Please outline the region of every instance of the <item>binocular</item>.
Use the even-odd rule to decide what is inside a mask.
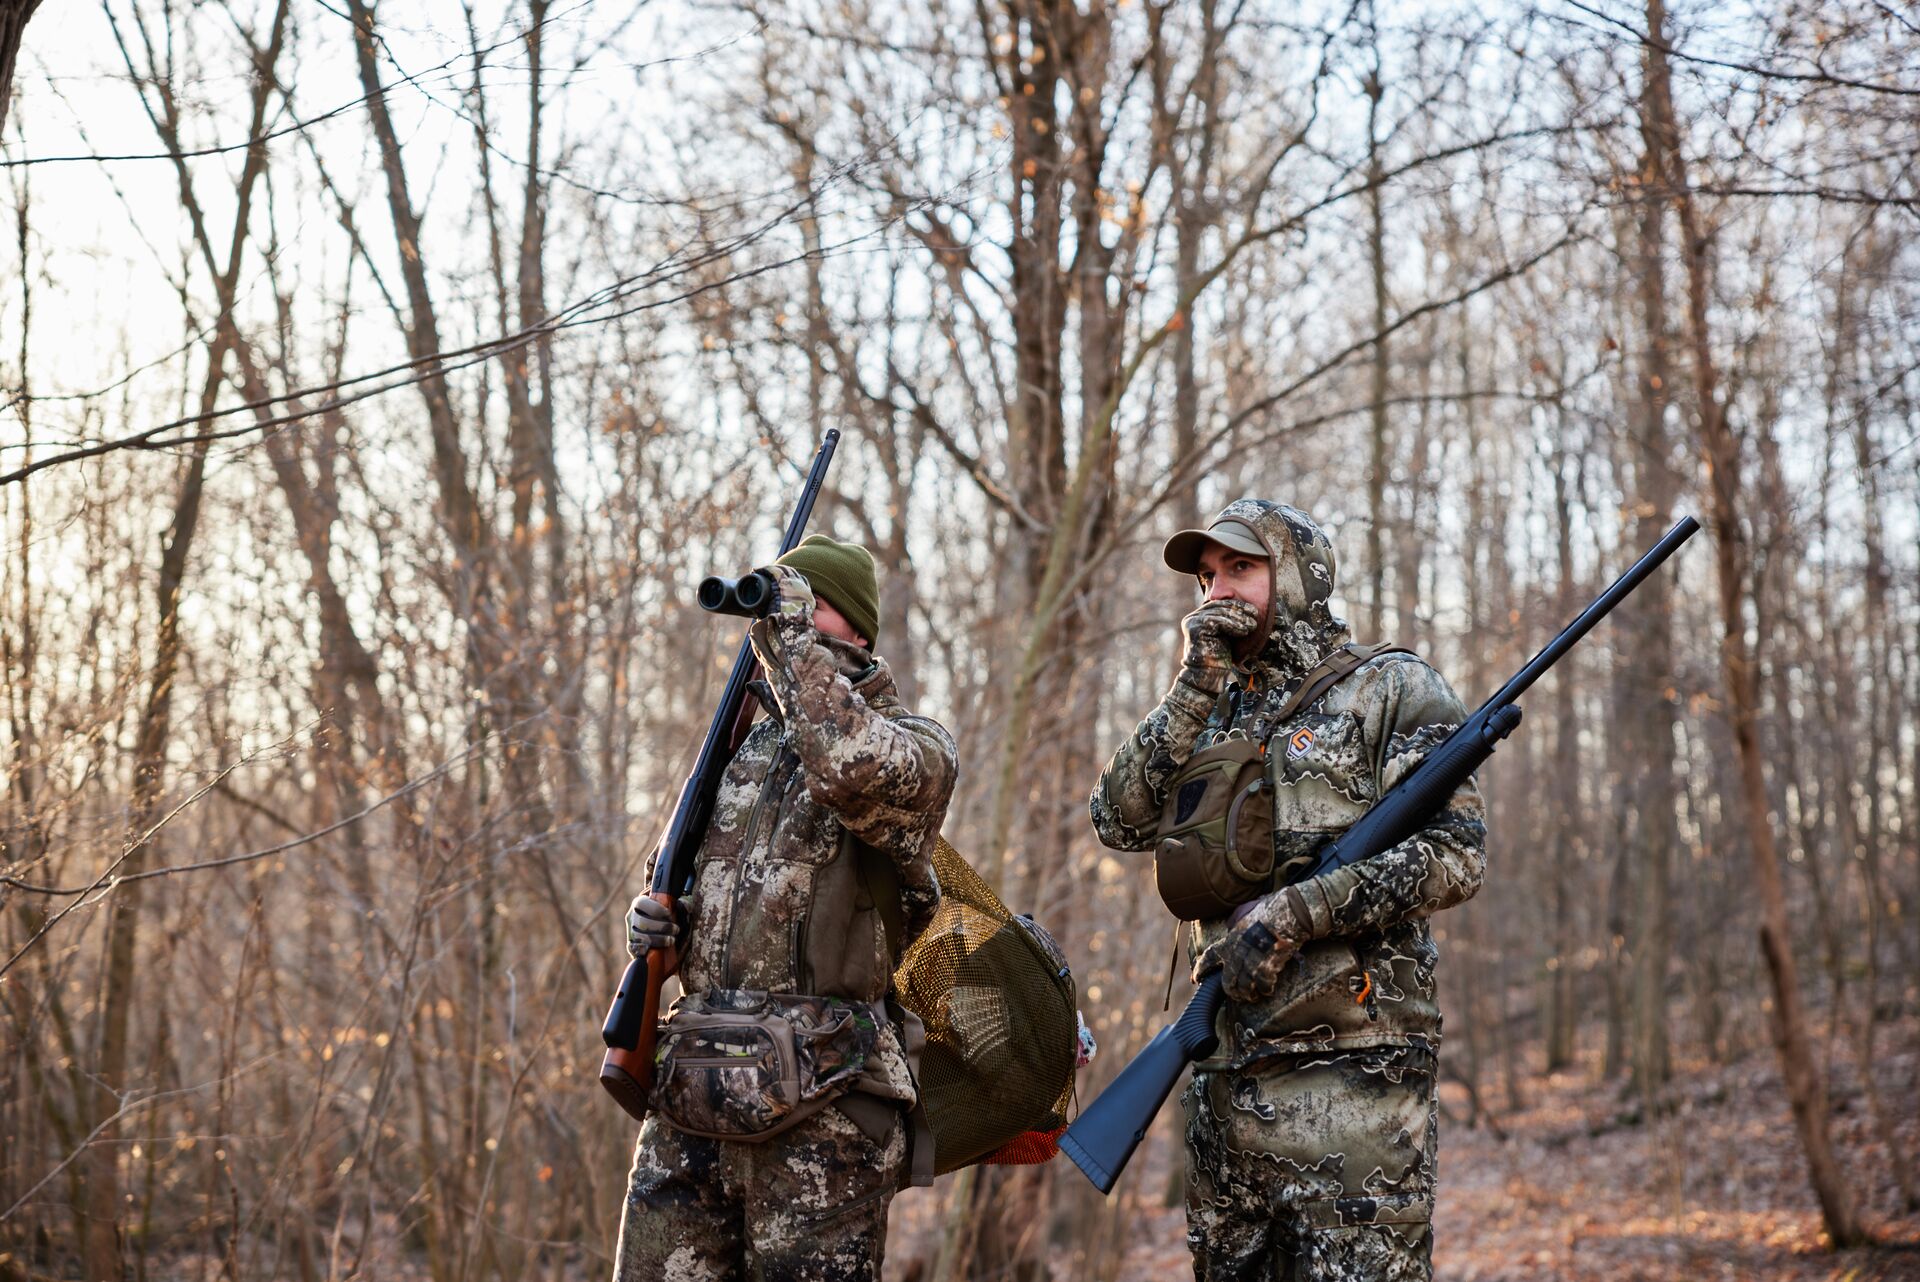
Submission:
[[[701,608],[710,612],[753,618],[763,617],[769,613],[775,601],[775,586],[772,577],[763,570],[757,570],[736,579],[713,575],[702,580],[697,589],[697,598]]]

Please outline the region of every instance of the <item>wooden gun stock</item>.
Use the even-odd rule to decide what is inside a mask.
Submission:
[[[635,1121],[644,1121],[653,1080],[653,1060],[664,982],[679,969],[680,957],[677,949],[653,950],[629,963],[608,1013],[602,1036],[609,1043],[600,1070],[600,1081],[607,1092]],[[654,892],[651,897],[673,909],[676,896]]]

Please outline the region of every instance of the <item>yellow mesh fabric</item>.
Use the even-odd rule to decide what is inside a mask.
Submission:
[[[1077,1000],[1072,976],[1052,939],[1010,913],[967,862],[942,837],[932,857],[943,897],[930,923],[905,952],[894,978],[898,1000],[925,1022],[927,1039],[918,1082],[935,1142],[935,1168],[942,1173],[985,1160],[1027,1133],[1056,1131],[1068,1121],[1077,1046]]]

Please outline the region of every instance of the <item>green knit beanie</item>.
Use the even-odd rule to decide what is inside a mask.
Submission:
[[[864,638],[877,645],[879,597],[874,558],[864,546],[850,542],[838,542],[828,536],[816,534],[808,537],[800,545],[779,558],[777,564],[793,568],[805,576],[817,596],[825,597]]]

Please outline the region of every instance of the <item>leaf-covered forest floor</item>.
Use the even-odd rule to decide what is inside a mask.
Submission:
[[[1516,1108],[1497,1079],[1482,1082],[1483,1098],[1495,1118],[1470,1127],[1467,1092],[1453,1082],[1445,1084],[1434,1274],[1449,1282],[1920,1282],[1920,1214],[1903,1212],[1898,1186],[1851,1058],[1836,1044],[1831,1068],[1832,1134],[1864,1218],[1884,1247],[1829,1252],[1772,1049],[1764,1043],[1729,1065],[1683,1063],[1652,1120],[1618,1082],[1603,1082],[1595,1060],[1556,1073],[1521,1077]],[[1158,1282],[1190,1275],[1182,1209],[1163,1198],[1178,1150],[1165,1115],[1119,1188],[1109,1225],[1121,1240],[1117,1282]],[[1920,1021],[1909,1019],[1881,1027],[1875,1077],[1903,1153],[1920,1167]],[[920,1277],[943,1217],[945,1199],[916,1190],[895,1201],[887,1277]],[[1058,1282],[1097,1275],[1086,1263],[1060,1254],[1051,1273]]]
[[[1466,1092],[1449,1082],[1441,1095],[1451,1118],[1443,1121],[1434,1272],[1441,1282],[1898,1282],[1920,1279],[1920,1214],[1902,1214],[1898,1188],[1852,1064],[1837,1056],[1831,1085],[1834,1140],[1867,1222],[1887,1247],[1834,1253],[1825,1249],[1821,1223],[1771,1048],[1764,1047],[1725,1067],[1684,1064],[1662,1114],[1647,1122],[1617,1083],[1600,1083],[1595,1064],[1521,1080],[1519,1109],[1497,1111],[1497,1126],[1468,1127]],[[1910,1021],[1882,1028],[1876,1078],[1908,1161],[1920,1159],[1920,1033]],[[1120,1280],[1146,1282],[1187,1275],[1183,1212],[1155,1198],[1131,1225]],[[1163,1185],[1169,1145],[1151,1149],[1150,1178]],[[1505,1105],[1504,1092],[1494,1085],[1488,1105]]]
[[[1661,1108],[1649,1122],[1634,1099],[1587,1061],[1559,1073],[1521,1077],[1516,1108],[1492,1074],[1481,1086],[1494,1121],[1469,1126],[1467,1092],[1450,1081],[1444,1087],[1434,1275],[1441,1282],[1920,1282],[1920,1213],[1902,1212],[1899,1190],[1853,1062],[1836,1047],[1830,1082],[1832,1134],[1863,1217],[1883,1246],[1837,1253],[1828,1251],[1772,1050],[1763,1045],[1727,1066],[1683,1062]],[[1162,1282],[1191,1276],[1181,1208],[1168,1196],[1178,1150],[1173,1099],[1116,1191],[1092,1240],[1108,1257],[1093,1264],[1062,1250],[1051,1256],[1054,1282],[1110,1277],[1116,1282]],[[1920,1158],[1920,1018],[1883,1025],[1875,1075],[1897,1142],[1911,1163]],[[944,1226],[951,1176],[934,1190],[910,1190],[893,1202],[885,1277],[896,1282],[923,1282]],[[397,1280],[426,1278],[424,1260],[394,1249],[399,1235],[389,1222],[359,1277]],[[223,1277],[220,1259],[189,1254],[168,1256],[151,1277]],[[571,1252],[559,1276],[582,1280],[605,1277],[608,1243]],[[1061,1164],[1054,1179],[1078,1186],[1078,1174]],[[0,1256],[0,1279],[19,1275]]]
[[[1451,1126],[1443,1135],[1435,1260],[1437,1277],[1473,1282],[1550,1278],[1599,1282],[1632,1279],[1876,1282],[1920,1278],[1920,1216],[1901,1213],[1899,1191],[1851,1065],[1834,1066],[1833,1137],[1868,1224],[1895,1249],[1829,1252],[1774,1057],[1764,1049],[1718,1071],[1686,1067],[1663,1112],[1649,1121],[1613,1084],[1597,1085],[1589,1066],[1536,1079],[1522,1088],[1522,1109],[1499,1118],[1505,1141],[1486,1127]],[[1910,1162],[1920,1133],[1915,1054],[1882,1055],[1876,1079]],[[1913,1046],[1911,1029],[1882,1043]],[[1464,1096],[1452,1101],[1456,1115],[1464,1111]]]

